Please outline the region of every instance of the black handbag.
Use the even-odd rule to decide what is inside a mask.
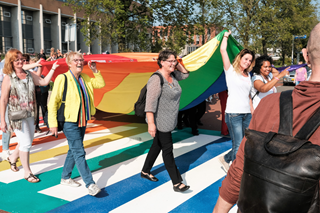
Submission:
[[[239,210],[243,213],[319,213],[319,189],[320,167],[320,146],[311,143],[308,140],[320,124],[320,109],[319,107],[294,137],[292,135],[293,112],[291,91],[281,92],[280,101],[280,124],[278,133],[272,132],[267,133],[248,129],[244,132],[246,138],[243,174],[240,189],[238,203]]]
[[[64,89],[63,93],[62,102],[59,109],[58,109],[57,113],[58,131],[63,131],[63,128],[65,120],[64,112],[65,110],[65,103],[67,88],[67,78],[65,74],[63,74],[65,78]],[[50,127],[49,128],[48,118],[48,111],[47,111],[44,116],[44,122],[49,129]]]

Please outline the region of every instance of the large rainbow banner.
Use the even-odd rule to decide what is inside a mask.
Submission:
[[[94,90],[96,108],[102,111],[113,113],[134,114],[134,104],[137,100],[141,90],[147,82],[152,73],[159,69],[157,62],[158,53],[119,53],[117,54],[102,54],[88,55],[84,56],[85,64],[89,61],[93,61],[97,63],[97,68],[101,73],[106,83],[105,88]],[[180,104],[180,110],[185,110],[197,105],[211,95],[222,91],[227,90],[220,51],[220,46],[225,30],[214,38],[198,49],[185,57],[180,61],[190,73],[189,78],[179,82],[182,89],[182,94]],[[227,49],[230,60],[232,61],[242,48],[242,47],[231,35],[228,40],[228,45]],[[58,59],[59,66],[55,72],[53,82],[57,75],[67,72],[68,68],[65,59]],[[43,74],[47,74],[55,60],[51,62],[42,62]],[[86,66],[84,66],[83,72],[93,77],[92,71]]]

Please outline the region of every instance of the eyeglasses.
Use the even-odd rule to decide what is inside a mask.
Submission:
[[[177,60],[166,60],[167,62],[172,63],[177,63]]]
[[[84,61],[84,59],[73,59],[72,61],[76,63],[80,63],[79,62],[83,63]]]
[[[19,62],[19,61],[23,62],[27,61],[26,60],[22,58],[19,58],[14,61],[15,62]]]

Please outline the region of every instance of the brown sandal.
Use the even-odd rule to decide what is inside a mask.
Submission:
[[[9,158],[10,157],[7,157],[7,161],[8,161],[10,165],[10,169],[14,172],[18,172],[19,170],[20,169],[16,166],[16,162],[12,163]]]
[[[24,179],[31,183],[36,183],[40,181],[40,179],[36,177],[36,176],[31,173],[30,173],[29,177],[28,177]],[[33,180],[37,180],[35,181],[31,181],[28,179],[33,178]]]

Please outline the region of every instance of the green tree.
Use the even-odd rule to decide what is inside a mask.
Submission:
[[[196,23],[197,16],[193,12],[194,10],[195,0],[146,0],[142,1],[122,0],[80,0],[67,0],[66,5],[71,6],[74,12],[79,12],[83,14],[84,19],[81,23],[82,27],[81,30],[85,37],[88,46],[97,38],[101,38],[103,44],[117,43],[120,52],[131,50],[135,51],[141,51],[158,50],[159,46],[170,48],[178,52],[184,47],[188,39],[187,32],[194,33],[194,27]],[[153,26],[162,26],[162,31],[167,33],[167,39],[158,36],[158,29]]]
[[[214,27],[218,31],[222,23],[221,21],[222,19],[222,14],[218,11],[217,10],[214,5],[214,2],[210,0],[196,0],[195,3],[196,3],[195,7],[198,8],[195,12],[197,27],[197,35],[203,36],[202,37],[202,41],[205,42],[206,40],[205,36],[207,35],[207,31],[208,29]]]
[[[147,34],[151,29],[153,21],[151,12],[148,7],[147,2],[137,3],[131,0],[80,0],[82,1],[74,0],[67,0],[66,6],[71,6],[74,13],[82,13],[84,19],[81,23],[81,31],[85,37],[86,43],[89,46],[95,39],[100,38],[104,44],[118,43],[120,52],[128,49],[129,43],[134,44],[138,41],[140,50],[144,50],[149,48],[151,39]]]
[[[223,14],[223,20],[226,27],[231,29],[235,38],[240,40],[244,47],[253,49],[262,54],[267,54],[267,47],[279,47],[282,49],[283,65],[286,57],[291,53],[292,35],[296,35],[309,34],[314,25],[318,22],[315,5],[311,4],[311,0],[227,0],[211,0],[215,8]],[[301,40],[296,42],[295,43],[295,49],[301,50],[302,46],[304,46],[306,41]]]

